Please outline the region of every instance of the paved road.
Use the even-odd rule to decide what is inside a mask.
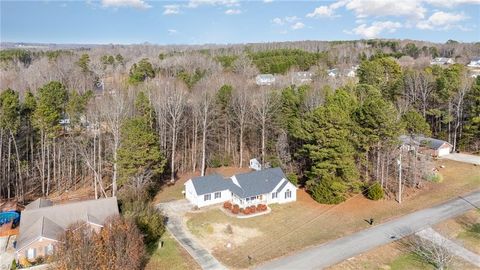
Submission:
[[[462,258],[466,261],[480,268],[480,255],[477,254],[442,236],[432,228],[428,228],[423,230],[416,233],[416,235],[422,238],[429,240],[437,245],[442,246],[450,253]]]
[[[260,266],[256,269],[294,269],[298,270],[305,269],[321,269],[340,262],[369,250],[389,243],[400,238],[419,231],[439,222],[459,215],[471,209],[480,207],[480,190],[466,196],[455,199],[434,207],[418,211],[376,226],[333,241],[322,245],[306,249],[295,254],[277,259]]]
[[[190,233],[186,230],[182,221],[185,213],[192,209],[192,206],[185,200],[181,200],[159,204],[158,206],[168,218],[167,225],[166,227],[173,236],[185,249],[193,258],[198,263],[202,269],[209,270],[222,270],[226,268],[195,240]]]
[[[452,153],[448,155],[442,157],[443,159],[447,159],[461,162],[474,164],[479,165],[480,165],[480,156],[466,154],[460,153]]]

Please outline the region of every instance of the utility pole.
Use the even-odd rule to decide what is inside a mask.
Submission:
[[[402,201],[402,151],[400,148],[400,156],[397,162],[399,166],[399,175],[398,184],[399,182],[398,191],[398,201],[401,205]]]

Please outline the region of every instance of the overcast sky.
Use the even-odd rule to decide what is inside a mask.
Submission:
[[[1,28],[0,37],[2,42],[87,43],[105,43],[126,44],[146,42],[160,44],[244,43],[249,42],[300,40],[347,40],[365,38],[392,38],[426,40],[437,42],[444,42],[449,39],[468,42],[480,41],[480,0],[351,0],[329,1],[285,1],[273,0],[244,2],[235,0],[195,0],[178,2],[138,0],[66,1],[9,1],[1,0]]]

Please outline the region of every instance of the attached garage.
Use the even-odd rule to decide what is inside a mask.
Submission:
[[[437,150],[437,156],[440,157],[450,154],[450,153],[452,149],[451,144],[450,146],[447,142],[445,145],[446,146],[443,146]]]

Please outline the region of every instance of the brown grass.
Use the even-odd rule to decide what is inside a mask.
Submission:
[[[437,166],[446,165],[440,171],[444,177],[444,181],[438,184],[428,183],[424,189],[411,192],[401,205],[392,200],[374,201],[369,200],[360,195],[355,196],[343,203],[335,206],[318,204],[314,201],[304,191],[299,190],[297,196],[297,202],[284,205],[272,205],[272,214],[244,220],[228,217],[218,209],[211,210],[200,213],[193,213],[188,215],[187,225],[193,232],[202,230],[206,224],[221,223],[230,224],[240,227],[257,229],[261,232],[260,236],[247,240],[244,244],[236,247],[234,251],[226,249],[223,244],[213,248],[213,254],[227,266],[235,268],[245,268],[250,266],[247,256],[253,257],[252,263],[258,263],[297,251],[309,246],[320,244],[363,229],[369,226],[363,219],[374,218],[376,222],[383,222],[396,217],[440,203],[477,189],[480,184],[480,167],[453,161],[437,161]],[[204,236],[198,240],[205,242],[210,241],[208,237]]]
[[[476,237],[468,231],[468,227],[476,223],[480,223],[480,214],[479,210],[472,210],[462,215],[445,221],[434,226],[435,229],[442,234],[462,245],[466,248],[476,253],[480,254],[480,238]]]

